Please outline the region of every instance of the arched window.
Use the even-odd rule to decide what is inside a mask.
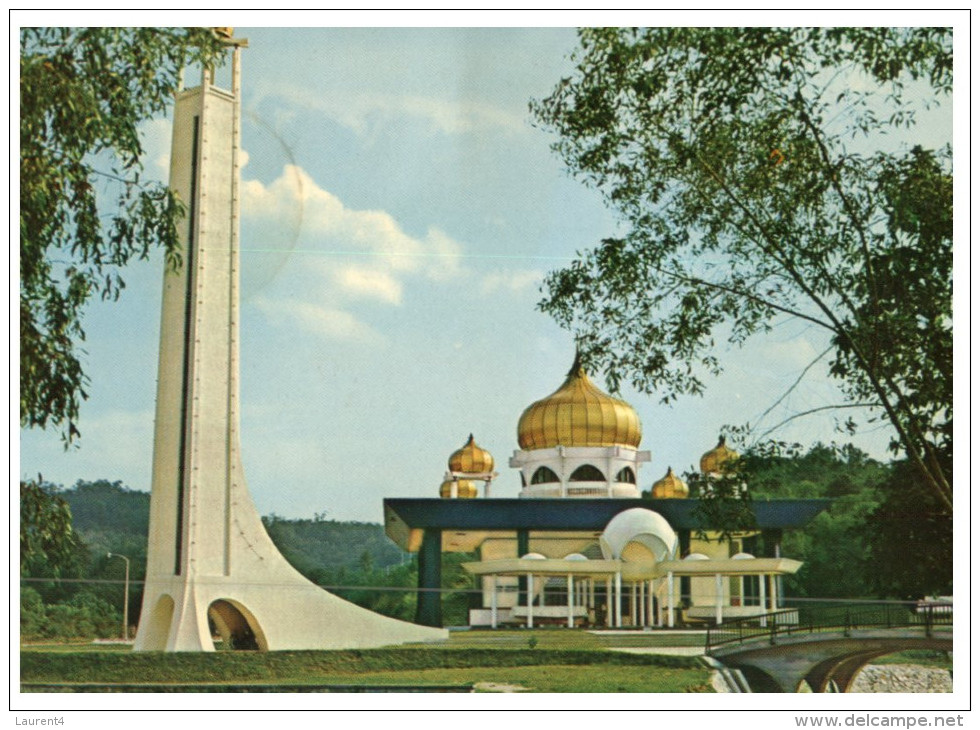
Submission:
[[[531,485],[550,483],[556,483],[560,481],[557,475],[552,470],[547,467],[541,466],[533,474],[531,480]]]
[[[625,467],[620,470],[616,476],[616,482],[623,483],[636,484],[636,475],[630,467]]]
[[[574,470],[568,481],[588,481],[592,482],[597,481],[605,481],[605,477],[599,469],[591,465],[585,464]]]

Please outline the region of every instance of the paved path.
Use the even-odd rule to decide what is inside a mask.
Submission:
[[[679,656],[700,656],[704,655],[704,647],[608,647],[612,651],[618,651],[635,654],[649,654]]]

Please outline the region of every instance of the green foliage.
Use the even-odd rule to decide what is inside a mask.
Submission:
[[[918,472],[905,461],[894,465],[888,478],[880,487],[880,503],[870,516],[869,525],[870,555],[875,569],[871,577],[873,586],[881,594],[909,600],[931,595],[953,595],[953,529],[951,516],[943,510],[932,493],[923,484]]]
[[[72,528],[72,515],[68,503],[57,494],[53,485],[45,484],[40,476],[37,481],[20,482],[20,567],[22,572],[42,572],[46,576],[57,577],[62,574],[73,572],[77,566],[76,549],[78,542]]]
[[[799,573],[786,579],[787,590],[790,595],[817,597],[852,597],[869,596],[896,599],[918,599],[928,595],[950,595],[952,590],[952,520],[922,481],[919,471],[904,461],[887,466],[874,461],[850,445],[838,450],[819,445],[800,458],[771,461],[760,467],[751,451],[745,458],[757,472],[751,483],[756,498],[834,498],[830,508],[801,529],[787,532],[783,540],[783,554],[805,561]]]
[[[68,601],[45,606],[37,592],[29,588],[21,588],[21,639],[51,638],[65,641],[81,638],[93,638],[119,635],[122,614],[102,599],[87,591],[78,592]]]
[[[110,528],[121,535],[139,536],[145,540],[148,533],[150,493],[125,487],[120,481],[111,482],[103,479],[90,482],[80,480],[70,489],[61,494],[71,507],[74,527],[78,530],[86,533],[94,532]]]
[[[951,150],[902,146],[895,134],[914,125],[917,106],[948,98],[952,83],[952,30],[939,28],[594,28],[581,30],[574,76],[561,80],[549,98],[531,104],[538,121],[559,135],[554,147],[575,175],[599,190],[627,225],[623,237],[606,240],[568,267],[549,275],[542,308],[575,333],[585,358],[602,367],[613,390],[625,380],[668,401],[683,393],[702,393],[705,378],[722,370],[715,348],[719,336],[739,345],[789,315],[825,334],[830,351],[829,373],[840,381],[844,402],[816,408],[866,408],[893,427],[895,451],[904,451],[946,510],[952,511],[952,489],[939,463],[951,450],[952,426],[952,196]]]
[[[31,588],[22,586],[20,593],[20,632],[22,638],[42,637],[46,618],[44,602],[37,591]]]
[[[59,426],[68,444],[79,435],[76,424],[87,381],[79,357],[78,342],[83,341],[82,312],[90,298],[117,299],[124,285],[119,270],[134,257],[145,258],[153,246],[162,246],[172,264],[179,261],[176,223],[184,207],[165,185],[142,180],[140,125],[164,112],[173,99],[184,65],[197,63],[211,67],[223,58],[223,47],[213,32],[204,28],[21,28],[20,87],[20,421],[25,427]]]
[[[740,459],[733,459],[726,463],[726,471],[721,474],[707,475],[696,472],[685,474],[691,493],[699,499],[694,509],[694,515],[699,527],[696,534],[701,539],[708,539],[708,533],[713,533],[720,540],[726,540],[738,533],[756,530],[757,526],[752,506],[751,493],[748,486],[750,476],[745,470]]]
[[[378,524],[327,520],[319,516],[312,519],[286,519],[273,514],[262,519],[270,536],[289,561],[301,571],[316,570],[326,571],[322,577],[343,567],[348,571],[361,568],[364,561],[363,554],[367,552],[372,565],[382,569],[402,561],[402,551],[387,538],[382,527]]]

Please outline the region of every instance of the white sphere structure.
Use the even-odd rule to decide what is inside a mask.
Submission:
[[[521,560],[547,560],[546,556],[539,553],[528,553],[521,557]]]
[[[632,561],[651,559],[656,563],[673,558],[676,554],[678,547],[678,537],[668,522],[660,514],[644,508],[632,508],[617,514],[608,524],[599,539],[604,559],[622,559]]]

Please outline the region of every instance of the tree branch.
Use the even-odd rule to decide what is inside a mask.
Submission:
[[[804,411],[793,415],[777,424],[760,435],[759,439],[762,439],[788,423],[798,418],[814,414],[821,411],[851,408],[869,408],[882,407],[879,403],[870,402],[868,403],[841,404],[821,406]]]
[[[833,346],[829,346],[806,366],[794,382],[772,405],[768,407],[758,419],[756,427],[764,420],[766,416],[774,410],[799,384],[811,368],[833,349]],[[755,429],[753,427],[750,432]]]

